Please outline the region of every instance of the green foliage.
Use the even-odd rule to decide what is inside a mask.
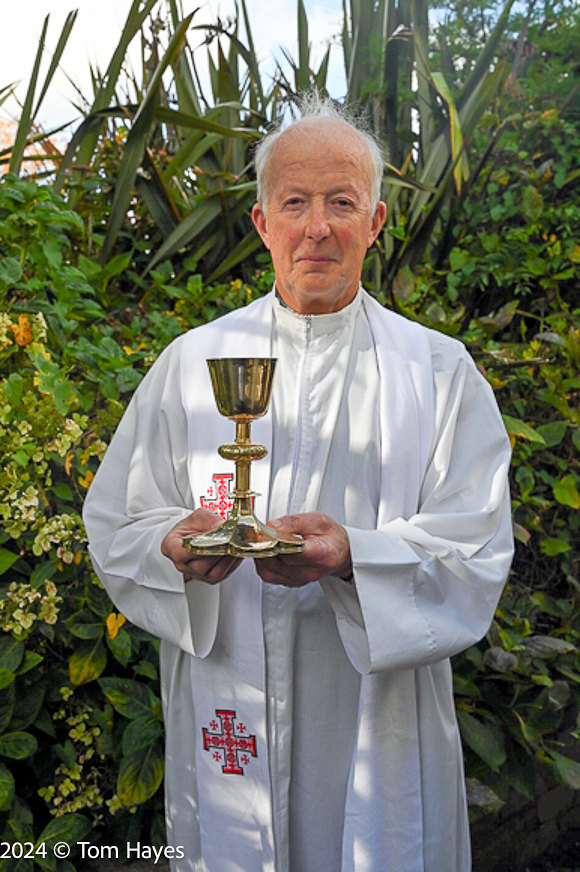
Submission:
[[[95,193],[100,200],[94,238],[101,264],[134,246],[135,221],[146,242],[135,266],[139,277],[169,258],[178,274],[185,257],[196,262],[196,268],[209,282],[243,269],[261,246],[248,217],[255,195],[251,150],[260,136],[288,110],[292,112],[300,94],[311,88],[326,91],[330,47],[317,70],[311,66],[308,22],[303,2],[297,2],[298,32],[297,61],[285,52],[289,73],[279,66],[271,83],[266,88],[256,58],[248,10],[244,1],[232,19],[208,27],[195,25],[195,12],[184,18],[179,0],[166,0],[164,18],[147,18],[155,2],[134,0],[106,74],[95,79],[95,95],[60,162],[54,189],[66,193],[72,206],[82,213],[92,210]],[[343,43],[347,90],[345,100],[364,113],[391,159],[385,196],[388,202],[388,223],[367,270],[367,280],[376,287],[388,287],[403,267],[420,263],[445,203],[459,197],[470,175],[465,146],[503,78],[503,66],[492,70],[513,0],[508,1],[459,90],[454,85],[456,72],[433,67],[426,0],[382,0],[373,4],[353,2],[344,5]],[[196,59],[188,44],[188,30],[205,31],[210,94],[201,93]],[[122,60],[131,42],[140,32],[144,46],[143,69],[130,82],[131,99],[127,99]],[[33,116],[25,112],[9,165],[18,172]],[[61,55],[75,19],[72,15],[63,29],[56,54]],[[34,66],[30,94],[36,90],[38,69]]]
[[[393,283],[402,280],[405,270],[423,262],[432,245],[434,233],[440,225],[442,212],[451,205],[457,208],[477,173],[477,164],[471,170],[467,148],[479,122],[505,78],[505,64],[498,61],[498,47],[507,27],[513,0],[508,0],[469,63],[464,56],[443,58],[430,34],[428,0],[388,0],[367,4],[353,1],[344,5],[343,43],[347,81],[347,102],[360,106],[389,158],[383,196],[387,204],[387,223],[377,243],[372,280],[377,288],[390,289]]]
[[[255,183],[251,170],[251,149],[262,130],[281,113],[280,88],[276,84],[265,94],[255,56],[244,2],[240,5],[247,25],[247,46],[238,34],[238,19],[206,29],[211,92],[206,98],[199,89],[196,62],[187,42],[187,31],[195,28],[195,13],[184,18],[177,0],[168,1],[166,18],[149,21],[135,0],[109,71],[96,91],[95,100],[64,154],[55,183],[56,190],[65,191],[78,211],[92,210],[96,191],[101,214],[96,237],[101,264],[109,261],[112,254],[126,251],[135,245],[133,213],[139,215],[139,227],[146,241],[134,261],[138,277],[171,258],[175,269],[179,274],[184,258],[210,281],[223,277],[255,253],[259,244],[248,215],[255,196]],[[133,80],[134,96],[111,105],[122,69],[118,61],[139,28],[147,46],[141,81]]]
[[[532,797],[534,760],[547,764],[561,781],[575,788],[578,784],[578,764],[570,757],[570,746],[578,736],[577,712],[580,699],[578,587],[580,480],[580,420],[578,401],[580,353],[580,259],[577,241],[580,237],[580,194],[575,178],[579,140],[577,130],[553,109],[514,120],[505,128],[492,165],[482,172],[460,211],[453,213],[452,245],[447,258],[436,267],[426,264],[395,287],[395,301],[406,314],[464,338],[496,393],[513,446],[512,475],[513,518],[517,548],[509,584],[487,638],[454,661],[456,699],[471,783],[483,782],[503,801],[511,788]],[[481,801],[489,808],[489,795]]]
[[[78,833],[109,844],[124,843],[128,826],[149,845],[162,839],[160,786],[163,772],[163,734],[157,670],[158,642],[128,623],[115,610],[90,567],[80,513],[83,498],[127,400],[162,347],[186,328],[248,302],[268,287],[272,278],[267,270],[257,276],[253,288],[238,281],[225,285],[205,286],[197,274],[184,274],[184,288],[177,288],[170,264],[162,264],[139,289],[148,306],[125,299],[124,288],[132,258],[120,255],[103,265],[85,254],[91,242],[81,218],[47,188],[9,175],[0,185],[0,509],[3,530],[0,542],[0,838],[7,840],[76,842]],[[34,861],[45,866],[41,854]]]

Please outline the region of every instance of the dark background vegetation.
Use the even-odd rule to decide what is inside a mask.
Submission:
[[[247,7],[242,1],[238,18],[207,28],[207,58],[192,54],[187,40],[196,16],[185,17],[177,0],[134,2],[109,68],[94,78],[94,93],[80,101],[84,119],[62,148],[35,124],[44,87],[50,87],[53,66],[41,82],[36,64],[13,142],[0,156],[5,170],[0,195],[0,840],[52,845],[55,841],[162,844],[163,735],[158,683],[157,642],[116,613],[90,567],[80,513],[84,495],[132,391],[163,347],[178,334],[268,292],[272,271],[248,217],[255,195],[251,148],[273,121],[294,110],[300,91],[326,88],[327,58],[312,69],[306,13],[298,2],[298,51],[266,81],[257,64]],[[513,446],[513,512],[517,551],[510,579],[488,636],[454,661],[456,699],[474,816],[501,806],[514,791],[532,798],[538,765],[572,788],[580,787],[580,766],[572,750],[578,735],[578,569],[580,326],[580,17],[575,3],[532,0],[503,7],[475,0],[353,3],[347,7],[341,39],[350,105],[363,115],[389,154],[384,183],[389,219],[365,266],[365,285],[386,306],[463,340],[495,390]],[[63,862],[35,847],[32,857],[0,860],[5,869],[73,871],[75,858]],[[125,71],[126,48],[134,38],[143,40],[143,67],[138,77]],[[52,53],[57,65],[75,18],[72,13]],[[203,94],[198,75],[200,63],[210,63],[210,91]]]

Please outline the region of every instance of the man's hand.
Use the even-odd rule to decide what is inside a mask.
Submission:
[[[300,587],[317,580],[324,576],[333,575],[342,578],[348,577],[352,571],[349,539],[344,528],[326,515],[316,512],[310,513],[288,515],[273,521],[268,521],[268,525],[282,531],[299,534],[304,538],[305,546],[304,551],[299,553],[255,560],[256,570],[264,582],[292,587]]]
[[[211,584],[219,583],[232,573],[239,565],[242,560],[229,556],[195,556],[183,546],[182,540],[185,535],[207,532],[218,527],[223,523],[217,515],[207,509],[202,508],[197,510],[173,527],[163,540],[161,546],[162,553],[172,561],[178,571],[182,573],[186,582],[195,579]]]

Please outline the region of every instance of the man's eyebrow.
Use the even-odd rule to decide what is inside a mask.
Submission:
[[[356,194],[358,189],[351,183],[347,181],[343,184],[337,186],[327,191],[324,191],[324,196],[329,197],[335,196],[341,194],[347,194],[351,195]],[[306,196],[311,196],[311,192],[305,188],[300,186],[300,181],[295,184],[289,185],[281,191],[281,196],[286,197],[295,195]]]

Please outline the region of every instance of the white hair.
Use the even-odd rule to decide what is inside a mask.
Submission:
[[[256,147],[254,153],[254,164],[257,181],[257,200],[265,210],[268,198],[268,169],[273,150],[281,137],[289,130],[296,127],[312,126],[324,119],[332,119],[343,122],[351,128],[360,139],[367,151],[371,167],[370,190],[371,207],[374,211],[380,199],[384,162],[383,154],[380,146],[373,136],[364,128],[359,120],[344,107],[327,97],[323,97],[315,90],[304,95],[299,104],[300,118],[294,119],[287,124],[282,122],[263,137]]]

